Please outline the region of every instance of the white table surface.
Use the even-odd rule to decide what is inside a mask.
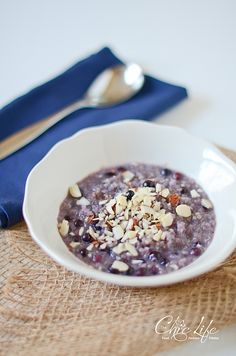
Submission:
[[[0,0],[0,107],[36,85],[49,79],[82,57],[99,49],[105,45],[111,46],[124,60],[137,61],[149,72],[161,79],[185,86],[189,89],[190,98],[158,119],[159,124],[171,124],[183,127],[196,135],[204,137],[218,144],[236,150],[236,109],[235,100],[236,70],[236,0],[119,0],[115,1],[107,0],[37,0]],[[201,351],[206,355],[236,355],[236,326],[232,326],[220,332],[220,340],[201,345],[197,342],[182,345],[165,355],[198,355]]]

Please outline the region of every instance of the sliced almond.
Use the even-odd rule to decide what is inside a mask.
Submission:
[[[157,193],[161,192],[162,188],[161,184],[157,183],[156,186],[156,191]]]
[[[95,234],[95,232],[91,226],[90,226],[88,230],[88,231],[89,234],[92,238],[97,239],[98,235],[96,232]]]
[[[132,200],[129,200],[127,204],[127,209],[131,209],[132,205]]]
[[[190,193],[192,198],[196,198],[200,197],[200,194],[194,189],[190,191]]]
[[[80,243],[78,242],[72,241],[71,243],[70,241],[70,245],[73,249],[74,248],[80,245]]]
[[[134,174],[133,173],[129,171],[126,171],[122,173],[124,182],[127,183],[131,181],[134,177]]]
[[[123,230],[125,230],[127,226],[128,222],[125,220],[123,220],[120,224]]]
[[[117,204],[121,205],[124,209],[127,207],[127,198],[123,195],[118,195],[116,199]]]
[[[110,231],[106,229],[104,232],[105,234],[106,235],[110,237],[113,237],[113,232]]]
[[[131,255],[135,257],[138,256],[138,253],[134,246],[128,242],[125,242],[125,245],[126,249]]]
[[[133,228],[133,226],[134,222],[132,218],[131,219],[130,218],[126,227],[126,230],[132,230]]]
[[[79,236],[82,236],[84,232],[84,227],[81,227],[79,230]]]
[[[106,205],[106,209],[108,213],[112,215],[114,214],[113,207],[116,203],[116,200],[115,199],[111,199]]]
[[[161,196],[165,198],[167,198],[170,193],[170,192],[168,188],[164,188],[160,193]]]
[[[129,268],[129,266],[125,263],[124,262],[115,260],[112,265],[111,267],[114,269],[118,270],[120,272],[126,272]]]
[[[137,190],[138,195],[142,195],[142,196],[146,195],[150,195],[152,191],[152,188],[148,187],[139,187]]]
[[[137,243],[138,240],[136,236],[135,238],[129,239],[129,243],[133,245],[133,244]]]
[[[132,239],[136,237],[137,233],[137,231],[126,231],[124,236],[128,239]]]
[[[120,240],[124,235],[124,231],[120,225],[118,225],[112,228],[112,229],[114,236],[114,237],[116,240]]]
[[[80,198],[79,200],[77,200],[76,204],[82,206],[86,206],[90,205],[90,204],[89,200],[84,197]]]
[[[142,207],[141,205],[141,212],[144,214],[152,215],[155,214],[155,210],[153,208],[149,207],[143,205]]]
[[[202,199],[201,201],[201,205],[207,209],[213,208],[212,207],[212,206],[211,202],[207,199]]]
[[[106,204],[108,200],[107,199],[105,200],[99,201],[99,205],[105,205]]]
[[[69,222],[66,220],[64,218],[60,226],[59,231],[60,233],[63,237],[67,235],[69,231]]]
[[[155,202],[153,208],[155,211],[156,212],[160,211],[161,204],[159,203],[161,202]]]
[[[191,210],[189,206],[185,204],[181,204],[176,207],[176,211],[177,215],[182,217],[186,217],[186,218],[191,216]]]
[[[129,219],[129,211],[127,208],[124,213],[124,217],[126,221],[127,220]]]
[[[134,206],[138,206],[143,200],[145,195],[143,194],[135,194],[132,199],[132,203]]]
[[[125,243],[120,243],[112,249],[114,253],[119,254],[123,253],[123,252],[127,251]]]
[[[89,245],[88,246],[86,249],[89,251],[91,251],[93,249],[94,245],[92,243]]]
[[[72,197],[76,198],[80,198],[82,196],[79,186],[77,184],[73,184],[75,185],[69,187],[69,192]]]
[[[163,227],[167,227],[172,225],[173,221],[173,215],[170,213],[166,213],[168,214],[165,214],[161,216],[160,217],[160,223],[161,223]]]
[[[121,213],[124,209],[122,205],[118,204],[116,204],[115,209],[116,216],[120,215]]]
[[[151,207],[153,199],[153,197],[149,196],[144,196],[143,203],[145,205],[149,207]]]
[[[142,225],[144,230],[147,230],[150,224],[150,222],[148,220],[144,219],[142,221]]]
[[[144,262],[143,260],[138,259],[134,259],[130,262],[132,262],[132,264],[140,264]]]
[[[107,243],[103,243],[98,247],[103,250],[107,247]]]
[[[160,230],[153,236],[153,240],[157,241],[161,240],[162,234],[163,234],[162,230]]]

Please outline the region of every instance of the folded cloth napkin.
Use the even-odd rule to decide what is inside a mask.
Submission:
[[[50,129],[30,144],[0,162],[0,227],[6,228],[22,220],[22,206],[26,179],[28,174],[33,167],[48,151],[56,142],[69,136],[81,129],[86,127],[108,123],[124,119],[150,119],[176,104],[187,96],[186,89],[146,76],[144,87],[137,95],[127,102],[112,107],[101,109],[83,109],[73,113]],[[121,62],[112,52],[109,48],[104,48],[97,53],[79,62],[57,77],[23,95],[0,110],[0,140],[17,131],[61,109],[81,97],[97,75],[105,69]]]

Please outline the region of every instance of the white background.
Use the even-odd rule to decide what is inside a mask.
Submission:
[[[236,88],[236,0],[122,0],[37,0],[0,0],[0,107],[24,92],[52,77],[79,59],[107,45],[111,46],[123,59],[140,63],[146,70],[162,79],[188,87],[190,98],[158,119],[160,124],[171,124],[183,127],[196,135],[204,137],[218,144],[236,150]],[[236,326],[220,332],[220,340],[202,345],[198,343],[187,345],[168,353],[168,355],[197,355],[201,352],[207,355],[231,355],[235,354],[236,344],[235,340]]]

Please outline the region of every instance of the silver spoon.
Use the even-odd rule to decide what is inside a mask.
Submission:
[[[137,93],[142,87],[144,83],[144,75],[140,66],[133,63],[125,65],[121,64],[110,68],[102,72],[92,83],[83,98],[67,106],[58,112],[40,121],[21,130],[5,139],[0,142],[0,160],[1,160],[23,147],[35,139],[51,127],[61,120],[65,118],[70,114],[79,109],[86,108],[105,107],[121,103],[129,99]]]

